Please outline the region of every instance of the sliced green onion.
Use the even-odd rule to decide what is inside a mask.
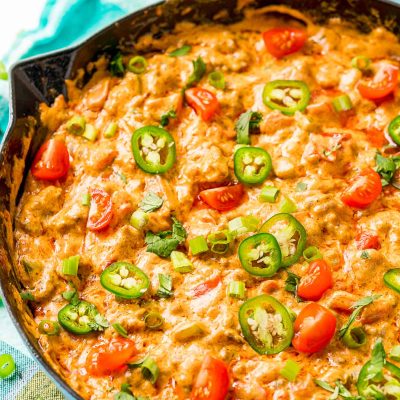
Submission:
[[[104,137],[107,138],[111,138],[115,136],[117,129],[118,126],[117,125],[115,122],[110,122],[106,129],[104,133]]]
[[[297,193],[298,192],[302,192],[307,190],[308,186],[305,182],[298,182],[295,189]]]
[[[132,215],[130,219],[130,225],[131,225],[138,230],[142,230],[147,224],[149,220],[149,217],[147,213],[143,211],[138,209]]]
[[[240,235],[249,232],[253,232],[257,231],[257,229],[260,223],[259,219],[253,216],[246,216],[244,217],[238,217],[228,222],[228,228],[232,235]]]
[[[189,45],[183,45],[183,46],[173,51],[168,54],[171,57],[178,57],[183,56],[187,54],[191,51],[192,47]]]
[[[139,75],[140,74],[144,73],[147,69],[148,64],[145,58],[141,56],[135,56],[130,59],[127,66],[128,71],[132,72]]]
[[[334,98],[332,101],[333,106],[336,111],[339,112],[343,111],[347,111],[353,108],[352,102],[350,98],[347,94],[346,94]]]
[[[366,335],[365,330],[361,327],[352,327],[350,326],[346,331],[342,339],[345,345],[349,348],[353,349],[358,348],[362,346],[366,343]]]
[[[226,230],[222,230],[217,232],[209,234],[207,238],[208,243],[211,245],[211,251],[217,254],[223,254],[227,252],[229,248],[229,244],[234,240],[234,237],[230,231]]]
[[[232,297],[240,299],[244,299],[245,295],[245,283],[242,281],[230,281],[228,287],[228,293],[230,297]]]
[[[50,336],[58,335],[60,330],[60,327],[58,322],[49,320],[42,320],[39,324],[38,329],[41,334],[44,334]]]
[[[141,367],[141,366],[144,362],[146,360],[147,356],[146,356],[139,359],[132,361],[128,362],[127,365],[131,368],[136,368]]]
[[[119,323],[113,323],[112,326],[118,334],[125,338],[128,338],[128,333],[126,329]]]
[[[225,87],[225,81],[224,76],[221,72],[217,71],[214,71],[209,74],[208,79],[209,84],[215,88],[223,90]]]
[[[16,369],[15,361],[14,361],[13,357],[9,354],[1,354],[0,357],[0,378],[4,379],[7,378],[13,374]]]
[[[208,246],[207,242],[205,238],[201,236],[199,236],[189,240],[189,247],[192,254],[192,255],[196,255],[208,251]]]
[[[303,252],[303,256],[306,261],[309,262],[319,259],[321,259],[323,258],[318,248],[314,246],[308,246]]]
[[[177,251],[172,251],[170,256],[172,264],[173,264],[174,270],[180,273],[187,273],[192,271],[193,269],[193,265],[189,259],[188,259],[184,253]]]
[[[27,301],[35,301],[35,299],[33,295],[33,294],[28,291],[22,291],[24,292],[20,292],[20,296],[22,300]]]
[[[281,213],[291,213],[296,212],[297,208],[296,204],[288,197],[284,197],[279,207]]]
[[[8,79],[8,75],[5,64],[1,61],[0,62],[0,80],[6,80]]]
[[[93,142],[97,139],[98,131],[92,124],[86,124],[85,130],[83,134],[83,137],[88,140]]]
[[[281,368],[280,374],[284,377],[290,382],[294,382],[301,369],[300,365],[296,362],[292,360],[288,359],[290,360],[287,360],[285,365],[282,370]]]
[[[91,198],[90,194],[88,193],[86,193],[82,195],[82,200],[81,204],[84,206],[90,206]]]
[[[371,59],[365,56],[360,55],[353,58],[351,62],[351,66],[354,68],[356,68],[363,72],[368,71],[371,64]]]
[[[263,202],[275,203],[279,193],[279,189],[276,188],[272,186],[265,186],[261,191],[261,192],[259,196],[259,200]]]
[[[62,272],[64,275],[68,275],[75,276],[77,275],[79,265],[80,257],[79,255],[75,255],[63,260],[62,263]]]
[[[198,323],[194,322],[196,323],[192,323],[186,324],[177,328],[174,333],[174,338],[178,341],[182,342],[186,342],[203,335],[206,332],[203,326]]]
[[[393,360],[397,362],[399,362],[400,360],[400,345],[397,345],[393,347],[389,354],[389,357]]]
[[[72,134],[79,136],[83,134],[85,130],[86,122],[84,117],[82,116],[74,116],[67,122],[66,127],[67,131]]]
[[[147,357],[143,362],[141,366],[141,370],[143,377],[147,380],[148,380],[154,385],[158,378],[159,374],[159,368],[153,358],[149,357]]]
[[[164,319],[160,313],[156,312],[150,312],[145,316],[144,321],[145,325],[150,329],[154,329],[154,330],[159,328],[163,325],[164,321]]]

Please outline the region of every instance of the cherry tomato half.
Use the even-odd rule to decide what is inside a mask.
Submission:
[[[383,98],[387,96],[391,93],[397,88],[398,80],[398,69],[396,66],[389,64],[382,64],[372,80],[366,82],[364,81],[360,82],[358,86],[358,90],[363,97],[370,100],[378,100]]]
[[[218,285],[221,281],[221,277],[219,275],[214,278],[206,281],[200,284],[193,289],[192,293],[194,297],[198,297],[203,295],[207,293],[218,286]]]
[[[295,336],[291,343],[297,351],[305,353],[313,353],[321,350],[327,346],[335,334],[336,326],[336,318],[332,312],[317,303],[310,303],[304,307],[296,319],[294,325]]]
[[[263,38],[265,45],[267,49],[270,54],[277,58],[281,58],[289,54],[295,53],[301,49],[304,45],[307,39],[307,35],[306,31],[302,29],[292,28],[285,28],[281,27],[279,28],[275,28],[268,30],[263,33]]]
[[[327,290],[333,286],[332,272],[328,264],[322,259],[318,259],[310,263],[306,276],[302,277],[300,283],[298,287],[298,295],[302,298],[308,300],[316,301],[320,299],[325,292]]]
[[[201,88],[191,88],[185,91],[185,96],[186,100],[190,107],[194,109],[197,115],[199,115],[206,122],[212,119],[214,115],[219,111],[220,107],[219,103],[215,95],[211,92],[205,89]]]
[[[92,231],[99,231],[104,229],[110,224],[113,212],[112,209],[112,205],[111,196],[106,192],[100,189],[91,189],[91,200],[88,220],[87,223],[87,228]]]
[[[225,400],[229,389],[229,378],[228,369],[224,362],[220,360],[207,355],[203,361],[196,379],[191,393],[190,400]]]
[[[105,376],[125,372],[128,362],[132,361],[137,352],[134,342],[132,340],[123,338],[114,338],[109,341],[95,345],[89,354],[87,360],[87,371],[94,376]]]
[[[351,180],[349,185],[342,194],[341,199],[348,206],[362,209],[368,207],[373,201],[377,199],[382,191],[382,186],[379,174],[369,167],[362,170],[356,177]]]
[[[36,179],[53,181],[62,178],[66,176],[68,172],[70,164],[69,159],[69,154],[66,146],[64,142],[58,139],[50,139],[41,146],[34,159],[31,171],[32,174]]]
[[[240,203],[244,194],[244,187],[240,184],[236,184],[236,185],[220,187],[201,191],[199,195],[200,199],[210,207],[216,210],[221,211],[227,211],[237,207]]]
[[[369,232],[362,232],[356,236],[356,245],[358,250],[376,249],[377,250],[381,248],[379,237]]]

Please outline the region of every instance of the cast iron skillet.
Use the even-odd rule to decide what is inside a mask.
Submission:
[[[29,305],[20,300],[19,292],[23,289],[17,279],[13,269],[14,257],[13,224],[15,208],[32,158],[46,135],[46,131],[41,127],[36,119],[38,104],[42,102],[49,104],[60,94],[66,94],[64,80],[74,76],[77,70],[104,52],[114,53],[119,43],[133,41],[142,34],[149,32],[152,25],[154,35],[160,35],[169,30],[179,21],[185,19],[200,23],[212,21],[218,16],[219,22],[227,23],[240,19],[243,15],[237,8],[237,0],[175,0],[160,3],[137,12],[122,19],[107,27],[78,46],[23,61],[15,65],[11,72],[11,120],[0,150],[0,288],[8,311],[17,329],[24,339],[33,356],[56,383],[68,398],[83,399],[66,384],[61,376],[47,362],[40,350],[34,328],[30,331],[29,326],[35,327]],[[399,34],[400,20],[400,5],[390,0],[330,0],[326,1],[314,0],[255,0],[251,5],[257,8],[273,4],[285,4],[309,13],[319,23],[330,17],[340,16],[355,23],[361,31],[368,31],[373,25],[384,25],[394,33]]]

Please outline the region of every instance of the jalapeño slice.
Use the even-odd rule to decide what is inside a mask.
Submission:
[[[144,295],[148,289],[150,284],[150,281],[147,275],[140,269],[134,265],[126,262],[115,262],[105,269],[100,276],[100,282],[103,287],[110,292],[120,297],[127,299],[131,299],[138,298]]]
[[[95,318],[99,313],[95,305],[85,301],[81,301],[75,305],[69,304],[64,307],[59,311],[58,316],[58,320],[61,326],[68,331],[75,334],[79,335],[83,334],[87,334],[93,331],[93,326],[96,325]]]
[[[260,228],[260,232],[267,232],[274,235],[279,244],[282,256],[282,261],[281,265],[284,267],[288,267],[297,262],[303,253],[306,245],[306,231],[300,222],[290,214],[286,213],[280,213],[275,215],[265,222]]]
[[[400,115],[396,117],[390,122],[388,129],[388,132],[393,141],[398,145],[400,145]]]
[[[255,147],[242,147],[235,152],[234,159],[234,171],[237,178],[240,182],[247,184],[258,184],[263,182],[268,176],[271,170],[272,166],[271,158],[268,152],[261,148]]]
[[[277,80],[266,83],[263,92],[263,100],[264,104],[273,110],[278,110],[287,115],[292,115],[297,111],[304,111],[309,103],[310,97],[310,90],[305,82],[296,80]]]
[[[280,352],[289,347],[294,333],[292,320],[288,311],[278,300],[271,296],[265,295],[260,295],[248,300],[240,307],[239,314],[239,320],[244,338],[255,351],[260,354],[275,354]]]
[[[400,268],[394,268],[396,269],[391,269],[387,271],[384,275],[384,283],[390,288],[399,293],[400,293]]]
[[[274,275],[281,265],[281,260],[282,260],[280,247],[274,236],[268,233],[258,233],[243,240],[239,246],[238,253],[240,261],[244,269],[249,273],[257,276],[270,277]]]
[[[370,371],[372,372],[374,368],[370,360],[361,368],[356,385],[359,395],[366,399],[379,399],[383,400],[392,398],[390,395],[394,395],[398,394],[398,388],[400,385],[400,368],[390,362],[386,361],[384,365],[384,374],[381,374],[373,379],[375,380],[369,379]],[[394,388],[395,392],[391,392]],[[390,376],[386,373],[389,372]],[[396,398],[398,396],[392,397]]]
[[[159,174],[164,173],[171,169],[176,159],[176,153],[175,142],[173,138],[165,129],[154,126],[144,126],[133,133],[131,141],[132,152],[137,165],[145,172],[153,174]]]

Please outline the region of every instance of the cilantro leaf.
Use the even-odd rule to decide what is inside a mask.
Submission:
[[[371,295],[373,296],[368,296],[361,299],[355,302],[352,306],[353,311],[345,325],[343,325],[341,329],[339,331],[339,338],[341,338],[345,335],[347,331],[354,322],[363,309],[365,307],[372,303],[381,296],[379,295]]]
[[[369,366],[367,370],[367,374],[364,379],[367,381],[371,380],[378,381],[383,378],[382,373],[385,362],[386,356],[381,337],[376,342],[374,346],[371,354],[371,358]]]
[[[332,393],[332,396],[329,397],[329,400],[334,400],[338,398],[338,396],[340,396],[344,399],[349,400],[359,400],[363,399],[363,397],[357,396],[353,396],[348,389],[344,386],[342,382],[338,380],[335,383],[335,387],[332,386],[328,383],[324,381],[316,379],[314,379],[314,383],[318,386],[319,386],[323,389],[328,391]]]
[[[124,67],[121,53],[117,53],[112,59],[110,62],[109,67],[110,73],[114,76],[123,76],[125,69]]]
[[[361,253],[360,258],[365,259],[369,259],[371,258],[368,251],[364,250]]]
[[[376,171],[381,177],[382,186],[386,186],[389,185],[393,177],[396,170],[396,166],[394,160],[391,158],[387,158],[378,153],[377,153],[375,157],[376,165]]]
[[[158,276],[160,285],[157,294],[158,297],[165,298],[171,297],[173,295],[172,286],[172,278],[170,275],[160,274]]]
[[[187,83],[186,88],[188,88],[196,84],[201,80],[204,75],[206,71],[206,65],[201,57],[199,56],[196,60],[192,61],[193,65],[193,71],[189,78]]]
[[[285,282],[285,290],[294,294],[295,297],[298,302],[304,301],[300,298],[299,298],[297,294],[298,286],[300,282],[300,277],[297,275],[289,271],[287,271],[288,276]]]
[[[262,120],[262,113],[256,112],[250,110],[241,114],[238,119],[235,125],[235,129],[237,134],[237,143],[240,144],[246,144],[246,145],[250,144],[250,133],[254,130],[258,128],[260,123]]]
[[[166,231],[160,232],[156,234],[152,232],[147,232],[145,238],[145,242],[148,246],[146,251],[154,253],[161,257],[165,258],[170,256],[171,252],[177,248],[179,244],[183,242],[187,236],[186,231],[183,226],[176,218],[172,217],[173,223],[172,231]]]
[[[186,55],[191,51],[192,47],[193,46],[188,45],[184,45],[181,47],[176,49],[168,54],[171,57],[180,57]]]
[[[20,296],[22,300],[27,301],[35,301],[35,299],[32,293],[28,291],[22,291],[24,292],[20,292]]]
[[[164,127],[168,125],[169,123],[171,118],[173,119],[177,118],[177,114],[176,114],[175,110],[171,110],[161,116],[161,120],[160,121],[161,126]]]
[[[142,211],[147,212],[147,213],[152,212],[162,207],[163,203],[163,199],[153,192],[148,192],[145,196],[143,200],[139,203],[139,207],[140,207]]]

